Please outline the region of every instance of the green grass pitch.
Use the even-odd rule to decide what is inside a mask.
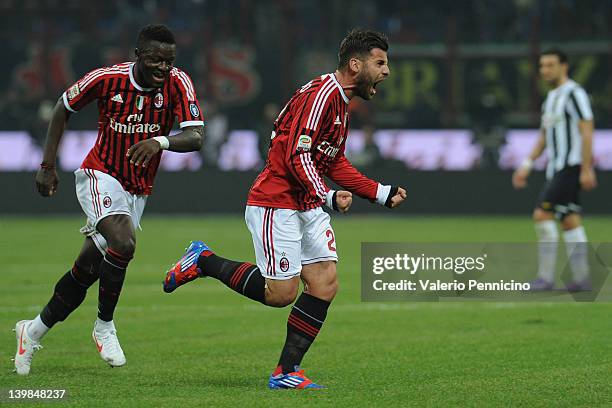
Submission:
[[[334,407],[425,406],[439,407],[458,406],[592,407],[612,405],[612,304],[542,303],[360,303],[359,253],[360,241],[463,242],[529,242],[535,237],[529,217],[381,217],[335,216],[333,222],[341,261],[339,265],[340,291],[330,310],[325,326],[303,362],[307,375],[330,388],[319,391],[271,391],[266,388],[268,375],[276,364],[284,339],[288,309],[271,309],[244,299],[214,280],[200,280],[167,295],[160,288],[165,269],[181,255],[189,239],[203,238],[222,256],[254,261],[250,237],[241,217],[159,218],[145,215],[135,258],[131,264],[115,319],[128,364],[113,370],[100,360],[90,336],[96,312],[97,285],[83,304],[66,322],[58,324],[43,340],[44,349],[36,354],[29,378],[11,373],[15,342],[11,329],[17,320],[34,317],[50,296],[55,280],[71,266],[83,239],[77,234],[82,218],[0,218],[0,267],[3,279],[0,288],[0,389],[68,389],[69,397],[63,404],[86,407],[177,406],[183,407],[220,406],[330,406]],[[585,222],[590,239],[601,242],[610,241],[612,218],[591,218]]]

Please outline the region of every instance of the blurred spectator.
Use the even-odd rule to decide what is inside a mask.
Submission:
[[[257,125],[258,143],[258,147],[262,160],[262,167],[267,157],[274,123],[280,112],[280,110],[277,104],[270,102],[264,105],[260,119]]]
[[[203,110],[205,121],[205,134],[203,146],[201,152],[204,160],[203,165],[206,167],[218,167],[219,151],[222,144],[227,140],[228,134],[228,119],[223,113],[218,110],[217,105],[213,102],[204,100],[203,105]]]
[[[370,125],[365,125],[362,129],[364,137],[364,145],[362,150],[353,152],[350,156],[350,160],[353,165],[358,168],[379,167],[385,164],[384,163],[380,151],[374,140],[374,127]]]
[[[490,90],[486,89],[479,95],[477,95],[476,104],[472,105],[471,109],[472,129],[474,133],[475,141],[481,145],[483,149],[480,165],[480,168],[486,169],[491,168],[497,168],[499,160],[499,149],[504,140],[505,132],[504,122],[503,118],[504,110],[496,94]]]
[[[384,118],[386,126],[462,126],[457,112],[472,90],[468,85],[463,95],[456,90],[463,84],[452,83],[472,62],[469,57],[463,60],[452,60],[453,46],[466,44],[477,50],[512,43],[517,51],[499,50],[512,58],[530,58],[523,45],[557,41],[589,42],[603,58],[590,63],[593,71],[609,69],[609,42],[612,37],[612,2],[601,0],[514,0],[492,4],[489,0],[437,1],[398,0],[274,1],[269,2],[188,0],[176,2],[121,0],[91,2],[44,0],[0,0],[0,31],[4,40],[4,63],[0,68],[0,129],[37,128],[37,113],[44,100],[55,101],[74,79],[73,72],[85,72],[95,67],[133,59],[133,53],[125,53],[134,40],[136,27],[152,22],[164,22],[175,30],[181,51],[177,58],[181,66],[192,73],[196,92],[205,100],[217,91],[222,97],[215,97],[217,111],[222,112],[233,128],[253,128],[260,115],[258,100],[285,101],[294,90],[295,78],[303,79],[323,67],[334,70],[337,43],[329,39],[339,39],[352,27],[361,26],[386,31],[390,40],[391,79],[381,88],[386,106],[393,105],[394,112]],[[70,119],[71,129],[89,130],[95,114],[93,107]],[[424,80],[432,81],[430,91],[441,101],[433,107],[414,96],[402,96],[412,91],[418,95]],[[535,126],[538,114],[538,93],[534,91],[528,104],[512,109],[530,110],[532,121],[521,126]],[[604,95],[595,107],[597,117],[609,122],[610,100]],[[353,113],[354,127],[374,123]],[[433,67],[426,77],[418,64],[424,60]],[[526,69],[507,62],[515,70]],[[409,115],[402,115],[402,109],[410,109]],[[243,96],[245,89],[250,90],[248,99]],[[445,71],[452,62],[453,72]],[[227,95],[239,95],[229,101]],[[604,90],[609,82],[600,85]]]

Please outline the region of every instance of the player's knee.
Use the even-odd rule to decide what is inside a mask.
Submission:
[[[284,285],[280,288],[268,287],[268,293],[266,293],[266,305],[274,307],[284,307],[289,305],[293,303],[297,296],[299,285]]]
[[[122,238],[118,238],[107,240],[109,243],[109,247],[116,253],[120,254],[123,258],[127,259],[131,259],[135,252],[136,246],[136,242],[134,237],[126,237]]]
[[[294,277],[287,280],[267,280],[266,285],[265,300],[265,304],[272,307],[284,307],[293,303],[296,299],[299,287],[299,277]]]
[[[539,208],[536,208],[533,212],[533,213],[532,217],[534,222],[538,222],[555,219],[554,218],[554,214],[550,212],[545,211]]]
[[[337,279],[334,279],[333,283],[330,286],[330,295],[332,296],[332,300],[334,296],[335,297],[338,292],[339,288],[339,285]]]
[[[579,215],[574,213],[570,214],[569,214],[561,219],[561,226],[564,231],[575,229],[581,225],[581,219]]]
[[[103,235],[109,247],[126,258],[132,258],[135,252],[136,244],[135,234],[132,225],[132,220],[129,216],[123,215],[114,215],[101,220],[97,227],[98,231]]]
[[[337,279],[333,278],[333,279],[322,282],[315,286],[309,288],[308,293],[316,297],[324,300],[330,302],[334,299],[337,293],[339,288]]]
[[[266,298],[266,305],[280,308],[285,307],[293,303],[297,296],[297,291],[290,293],[277,293],[273,295]]]
[[[320,269],[318,273],[310,276],[307,281],[307,292],[313,296],[328,301],[332,301],[338,292],[338,283],[336,271],[336,266],[334,262],[329,262],[320,264]]]

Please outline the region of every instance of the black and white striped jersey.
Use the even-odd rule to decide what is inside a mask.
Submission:
[[[549,92],[542,106],[541,128],[544,130],[546,138],[546,147],[549,160],[546,172],[547,179],[551,179],[555,173],[567,167],[580,165],[582,161],[582,138],[578,126],[579,120],[593,120],[593,115],[588,95],[578,83],[570,79],[560,86]]]

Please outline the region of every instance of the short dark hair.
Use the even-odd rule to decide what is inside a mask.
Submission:
[[[136,47],[140,49],[146,48],[146,47],[150,41],[158,41],[162,43],[175,44],[175,39],[173,34],[167,26],[160,24],[151,24],[153,25],[148,25],[142,28],[139,33],[137,38]]]
[[[342,41],[338,55],[339,60],[338,65],[338,69],[345,67],[351,58],[357,55],[362,57],[369,53],[373,48],[378,48],[386,52],[389,48],[387,36],[379,32],[371,30],[352,29]]]
[[[552,48],[545,51],[540,54],[540,57],[547,55],[554,55],[558,57],[560,63],[564,64],[568,64],[569,60],[567,54],[558,48]]]

